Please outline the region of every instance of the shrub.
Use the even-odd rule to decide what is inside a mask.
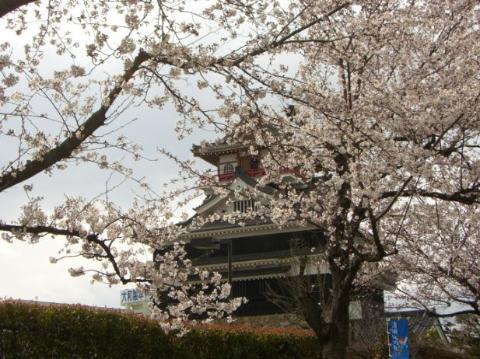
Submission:
[[[139,315],[124,313],[118,310],[99,309],[76,305],[43,305],[20,302],[0,302],[0,358],[160,358],[210,359],[221,358],[241,359],[252,358],[315,358],[317,354],[316,338],[309,336],[268,334],[245,331],[229,331],[218,329],[195,329],[182,337],[164,334],[156,322]]]

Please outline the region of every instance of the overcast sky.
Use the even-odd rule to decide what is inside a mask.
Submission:
[[[119,306],[121,286],[108,287],[97,283],[91,286],[88,276],[71,278],[67,268],[89,264],[78,260],[67,260],[51,265],[48,257],[54,256],[63,245],[63,239],[46,237],[35,245],[19,242],[10,243],[0,240],[0,297],[67,303],[78,303],[112,307]],[[121,122],[135,121],[114,135],[125,134],[129,139],[140,144],[144,147],[146,155],[157,160],[128,163],[138,177],[146,176],[152,188],[161,191],[163,184],[177,175],[177,168],[170,159],[158,155],[157,148],[165,148],[183,159],[192,159],[191,150],[192,144],[218,137],[212,130],[196,130],[192,135],[181,141],[177,139],[174,130],[178,115],[170,104],[161,111],[157,111],[144,107],[132,107],[122,115]],[[23,184],[33,184],[33,196],[42,196],[44,208],[51,209],[63,202],[66,195],[73,196],[81,195],[89,199],[103,192],[110,173],[100,171],[93,165],[83,163],[78,166],[72,165],[65,171],[54,170],[52,176],[41,174],[0,194],[0,220],[11,222],[18,218],[22,204],[26,203],[28,199],[23,189]],[[135,185],[127,182],[110,194],[111,198],[124,207],[128,206],[136,190]],[[62,69],[71,64],[55,55],[55,51],[47,52],[44,63],[41,68],[42,74],[49,74],[58,69]],[[198,96],[207,109],[214,107],[214,96],[196,93],[196,78],[190,78],[190,82],[182,81],[180,85],[185,94]],[[29,29],[20,37],[10,31],[4,31],[4,20],[0,18],[1,40],[11,41],[14,46],[13,53],[19,53],[23,48],[21,41],[32,35]],[[9,145],[3,136],[0,145],[0,165],[11,160],[16,148]],[[74,61],[81,65],[89,63],[90,59],[80,56]],[[108,71],[114,74],[121,70],[121,64],[108,67]],[[122,179],[115,175],[109,185],[113,186]],[[227,43],[226,48],[238,47],[238,43]],[[48,106],[37,113],[52,110]],[[208,167],[205,163],[198,163],[202,167]],[[76,36],[83,36],[80,30]],[[210,41],[209,36],[202,41]],[[238,42],[242,41],[239,35]]]
[[[0,240],[0,297],[68,303],[78,303],[112,307],[119,306],[121,285],[110,287],[97,283],[91,285],[88,276],[72,278],[68,273],[68,268],[83,264],[88,268],[88,262],[69,259],[52,265],[49,260],[62,246],[63,240],[59,238],[52,239],[48,237],[33,245],[16,241],[12,244]],[[124,132],[144,146],[147,152],[154,155],[156,146],[163,146],[171,149],[182,158],[191,158],[191,145],[205,138],[213,138],[214,133],[200,130],[183,141],[177,141],[173,130],[176,113],[168,108],[162,112],[142,109],[135,115],[139,119]],[[106,181],[110,173],[100,172],[92,165],[83,164],[77,167],[73,165],[65,171],[54,171],[53,176],[42,174],[27,182],[34,184],[34,194],[43,196],[46,208],[50,208],[61,203],[65,195],[80,195],[91,198],[104,190]],[[157,155],[158,160],[153,162],[137,162],[132,165],[139,176],[148,175],[150,184],[161,189],[163,183],[176,176],[177,170],[171,160]],[[13,220],[18,217],[19,207],[28,200],[20,184],[15,188],[2,193],[0,199],[0,217],[4,220]],[[112,194],[122,206],[127,206],[135,188],[127,183],[119,188]],[[114,177],[114,181],[120,181],[120,177]]]
[[[64,243],[61,238],[52,239],[48,237],[43,239],[37,244],[33,245],[16,241],[11,244],[0,239],[0,297],[66,303],[78,303],[91,305],[115,307],[120,305],[120,291],[125,287],[119,285],[111,287],[97,283],[91,285],[88,276],[72,278],[68,273],[68,268],[83,265],[88,268],[88,262],[70,259],[54,264],[49,263],[49,257],[54,256]],[[130,162],[138,178],[146,175],[152,188],[161,191],[163,184],[177,175],[177,168],[171,160],[157,153],[156,148],[161,147],[167,148],[183,159],[192,159],[190,150],[193,143],[197,143],[204,139],[213,139],[216,135],[210,130],[198,130],[184,140],[179,141],[174,133],[175,122],[179,117],[170,105],[163,110],[157,111],[142,107],[134,107],[122,115],[124,121],[137,120],[121,131],[131,139],[143,146],[147,155],[157,160],[149,161]],[[23,184],[33,184],[34,188],[33,195],[45,197],[42,202],[47,210],[62,203],[66,195],[80,195],[90,199],[104,191],[107,180],[111,173],[99,171],[96,166],[84,163],[78,166],[73,165],[64,171],[54,170],[52,176],[41,174],[28,181],[1,193],[0,198],[0,220],[13,221],[18,218],[22,204],[26,203],[28,199],[23,189]],[[133,184],[127,182],[109,195],[126,208],[137,189]],[[6,143],[1,143],[0,160],[4,163],[10,159]],[[110,186],[121,181],[121,176],[113,176]],[[193,88],[192,84],[185,83],[185,88]]]

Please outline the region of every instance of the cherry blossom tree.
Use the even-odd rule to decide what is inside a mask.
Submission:
[[[326,236],[325,259],[330,268],[332,281],[330,304],[326,306],[310,298],[303,313],[319,338],[324,358],[344,358],[348,340],[349,321],[348,308],[355,282],[363,281],[393,262],[386,260],[405,253],[405,266],[390,269],[410,272],[409,278],[433,280],[442,294],[476,307],[478,302],[478,277],[475,254],[478,250],[478,225],[475,219],[479,200],[479,161],[478,157],[480,80],[479,41],[479,8],[475,1],[416,2],[412,1],[359,1],[328,17],[328,28],[309,28],[300,42],[289,44],[289,50],[301,56],[298,70],[287,69],[284,64],[256,65],[231,78],[248,89],[247,97],[235,105],[225,104],[223,113],[229,126],[225,139],[231,143],[241,143],[250,148],[251,155],[260,154],[265,174],[260,183],[273,185],[278,192],[250,215],[267,217],[280,226],[296,223],[319,227]],[[306,22],[316,18],[318,2],[310,6],[300,17]],[[281,179],[285,169],[293,169],[297,176],[297,181]],[[246,219],[244,214],[235,217]]]
[[[320,228],[327,238],[324,254],[332,275],[331,302],[325,307],[313,301],[305,315],[318,336],[324,358],[345,358],[349,327],[348,308],[354,283],[372,275],[395,255],[406,253],[405,267],[421,278],[440,272],[439,289],[451,291],[443,282],[453,280],[455,288],[479,283],[454,279],[472,268],[464,258],[466,243],[476,244],[476,213],[479,193],[478,146],[479,117],[479,14],[475,0],[425,2],[405,1],[299,1],[288,3],[260,1],[216,1],[201,3],[158,1],[77,2],[8,0],[0,3],[0,22],[14,37],[0,44],[0,84],[1,136],[10,140],[11,156],[1,167],[0,192],[22,185],[30,193],[32,179],[44,172],[53,174],[77,163],[88,162],[119,173],[153,191],[122,162],[111,158],[108,149],[122,151],[141,161],[142,149],[125,136],[114,136],[124,124],[125,110],[134,106],[149,106],[159,110],[172,103],[179,115],[177,127],[180,137],[189,134],[194,126],[215,128],[228,142],[245,144],[253,154],[259,154],[266,173],[259,183],[275,185],[278,194],[264,200],[256,212],[227,219],[242,223],[247,215],[264,217],[281,226],[295,222]],[[79,255],[102,261],[104,268],[94,273],[96,279],[154,285],[159,289],[172,288],[177,306],[169,312],[157,307],[159,319],[201,309],[211,312],[211,303],[226,296],[227,289],[217,288],[218,276],[200,272],[201,279],[212,283],[193,295],[193,287],[180,285],[192,269],[180,245],[173,244],[183,228],[172,225],[169,196],[140,198],[126,211],[107,199],[88,201],[73,195],[49,213],[32,193],[17,222],[0,224],[7,240],[19,239],[34,242],[46,234],[67,237],[65,256]],[[157,259],[158,269],[137,260],[145,245],[149,248],[165,248]],[[198,83],[195,96],[186,91],[180,82],[187,78]],[[286,168],[295,170],[297,181],[287,180],[281,175]],[[53,59],[61,59],[61,66],[53,71],[45,65]],[[454,297],[472,302],[471,291],[464,296],[455,290]],[[200,94],[216,100],[206,106]],[[458,235],[464,239],[449,241],[447,233]],[[441,253],[451,255],[451,270]],[[71,274],[83,274],[89,270],[77,267]],[[191,163],[183,163],[185,171],[192,175]],[[216,306],[228,313],[234,307]]]
[[[120,152],[138,162],[145,159],[141,146],[130,140],[123,130],[129,120],[125,113],[131,107],[161,109],[172,104],[178,114],[177,130],[179,138],[189,134],[194,126],[223,130],[226,126],[223,119],[234,111],[237,102],[261,97],[261,93],[251,93],[245,80],[254,76],[258,63],[272,61],[294,44],[304,42],[310,28],[316,28],[321,39],[323,28],[329,27],[329,18],[347,7],[347,2],[328,1],[323,4],[283,4],[267,1],[212,1],[203,3],[183,1],[60,1],[6,0],[0,2],[0,24],[2,31],[0,42],[0,135],[5,148],[0,173],[0,192],[5,193],[22,185],[30,200],[22,207],[18,220],[10,222],[0,219],[0,230],[7,241],[22,240],[34,243],[46,236],[65,237],[65,249],[52,262],[68,257],[80,256],[100,262],[100,268],[71,268],[72,276],[92,273],[92,279],[109,283],[135,283],[162,296],[167,291],[172,305],[165,309],[156,301],[155,315],[165,323],[165,328],[179,329],[182,321],[190,314],[216,317],[231,313],[239,304],[239,300],[227,300],[229,287],[214,274],[197,271],[185,256],[183,246],[175,240],[184,229],[172,225],[171,195],[157,196],[146,180],[136,177],[132,167],[111,153]],[[100,170],[113,171],[146,191],[126,211],[108,197],[109,191],[90,201],[76,195],[74,188],[65,201],[52,209],[45,208],[34,187],[35,179],[45,173],[52,175],[84,163],[94,163]],[[153,264],[145,263],[145,252],[161,249]],[[187,79],[196,83],[196,95],[191,95],[181,83]],[[195,286],[188,280],[190,275],[198,275],[203,285]],[[213,99],[214,104],[201,102],[206,97]]]
[[[397,296],[404,299],[408,305],[423,309],[432,315],[443,317],[455,316],[461,314],[472,314],[476,316],[480,315],[480,270],[478,259],[480,244],[477,224],[478,210],[477,206],[463,206],[456,204],[446,204],[439,201],[427,205],[421,204],[414,206],[416,216],[410,220],[416,225],[405,228],[401,235],[403,248],[399,255],[393,261],[400,271],[404,270],[404,275],[400,276],[401,281],[399,285]],[[435,216],[424,210],[434,208]],[[437,310],[438,306],[442,311]]]

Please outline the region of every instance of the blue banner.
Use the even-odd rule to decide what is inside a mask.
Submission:
[[[389,319],[387,325],[389,346],[390,358],[393,359],[409,359],[409,348],[408,325],[408,319]]]

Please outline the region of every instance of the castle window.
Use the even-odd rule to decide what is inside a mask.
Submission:
[[[235,162],[227,162],[229,163],[219,164],[218,171],[218,177],[220,181],[228,181],[232,180],[235,176],[235,169],[237,165]]]
[[[228,163],[224,165],[223,166],[223,172],[224,174],[228,173],[232,173],[234,172],[234,168],[233,164],[229,163]]]
[[[245,213],[249,211],[253,211],[254,209],[255,203],[253,199],[247,199],[249,200],[244,200],[234,201],[234,211],[237,212]]]

